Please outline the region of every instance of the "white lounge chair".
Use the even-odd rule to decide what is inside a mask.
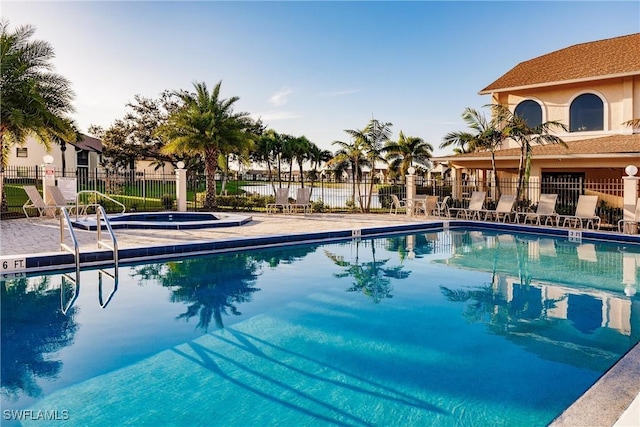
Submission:
[[[516,199],[516,195],[502,195],[499,200],[495,210],[484,210],[480,213],[484,213],[484,220],[493,220],[497,221],[501,219],[504,223],[508,218],[512,218],[515,214],[513,209]]]
[[[558,215],[558,224],[562,218],[562,227],[568,226],[576,228],[583,228],[600,229],[600,217],[595,215],[596,205],[597,207],[598,196],[580,195],[578,201],[574,215]]]
[[[630,219],[623,219],[618,221],[618,231],[622,233],[632,234],[633,233],[637,233],[640,226],[640,199],[638,199],[636,205],[635,214],[634,218]]]
[[[59,187],[55,186],[46,186],[46,196],[47,198],[46,202],[48,206],[54,207],[56,213],[60,207],[68,207],[70,215],[74,214],[86,216],[87,205],[79,205],[76,200],[71,201],[66,199],[62,193]]]
[[[34,209],[38,212],[38,216],[45,216],[52,207],[47,205],[44,201],[41,195],[35,186],[24,186],[23,188],[27,195],[28,199],[23,206],[23,211],[26,217],[30,219],[30,217],[27,211],[29,209]]]
[[[518,223],[522,222],[526,224],[528,222],[534,223],[541,226],[543,219],[546,226],[550,220],[552,225],[558,225],[558,215],[555,211],[558,195],[556,194],[541,194],[538,203],[537,208],[535,212],[521,212],[515,217]]]
[[[291,203],[289,207],[291,213],[294,213],[298,211],[298,209],[302,209],[304,214],[311,213],[312,207],[310,200],[310,188],[299,188],[297,191],[296,198],[295,202]]]
[[[391,194],[391,205],[389,213],[391,213],[395,215],[397,215],[398,211],[402,211],[402,210],[406,213],[407,206],[405,201],[403,200],[401,201],[397,195],[393,194]]]
[[[469,204],[467,208],[451,208],[449,212],[455,212],[455,218],[474,219],[480,219],[480,215],[483,210],[484,202],[486,196],[486,192],[480,191],[474,191],[471,196]]]
[[[444,217],[449,217],[450,215],[448,203],[449,199],[450,201],[450,196],[445,196],[443,200],[437,203],[437,214],[439,217],[446,216]]]
[[[290,208],[289,195],[289,188],[278,188],[276,191],[276,198],[275,203],[271,203],[266,205],[267,214],[276,213],[280,208],[285,213],[289,212]]]

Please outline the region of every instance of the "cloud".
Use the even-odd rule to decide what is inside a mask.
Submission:
[[[334,97],[348,95],[357,93],[363,91],[360,89],[349,89],[345,90],[331,92],[328,92],[320,93],[320,96],[329,97]]]
[[[279,107],[286,104],[288,100],[287,101],[287,97],[293,93],[292,89],[284,88],[283,89],[276,93],[269,99],[270,103],[276,107]]]
[[[266,121],[272,121],[292,119],[303,117],[301,114],[289,111],[267,111],[267,112],[255,114],[251,115],[256,119],[260,118],[263,122]]]

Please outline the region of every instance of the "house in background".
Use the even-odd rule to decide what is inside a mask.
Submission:
[[[88,176],[89,171],[92,171],[100,167],[101,156],[102,152],[102,142],[98,139],[83,134],[82,140],[78,142],[70,143],[65,144],[64,148],[60,145],[55,143],[51,145],[51,149],[48,153],[45,146],[34,139],[29,137],[24,145],[13,145],[10,150],[9,161],[9,168],[16,168],[19,172],[22,168],[26,171],[44,164],[44,155],[51,155],[53,159],[52,165],[58,170],[65,171],[64,175],[77,172],[78,176]]]
[[[568,145],[542,145],[533,147],[530,178],[532,183],[560,178],[590,180],[619,179],[624,176],[624,168],[631,164],[640,167],[640,128],[633,129],[623,124],[640,116],[640,33],[575,45],[520,63],[478,93],[491,96],[491,103],[507,106],[512,112],[525,118],[531,127],[547,121],[559,121],[570,130],[555,133]],[[463,172],[473,176],[478,181],[488,180],[492,172],[490,152],[473,152],[435,158],[433,162],[446,164],[458,180],[462,180]],[[499,180],[514,178],[517,174],[521,150],[512,140],[495,152]]]

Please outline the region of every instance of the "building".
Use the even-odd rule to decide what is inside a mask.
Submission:
[[[518,64],[478,93],[491,96],[491,103],[507,106],[511,112],[523,116],[531,127],[547,121],[557,121],[567,126],[568,132],[555,133],[568,145],[539,145],[533,147],[530,178],[532,183],[560,178],[590,180],[621,179],[626,166],[632,164],[640,167],[640,129],[624,125],[630,120],[640,118],[640,33],[584,43],[564,48]],[[475,152],[441,157],[433,160],[449,167],[456,178],[462,180],[463,173],[481,181],[491,175],[491,156],[489,152]],[[507,141],[495,154],[499,180],[514,177],[518,170],[521,149],[512,141]]]

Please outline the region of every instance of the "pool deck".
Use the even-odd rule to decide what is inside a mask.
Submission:
[[[243,247],[254,244],[282,244],[288,238],[302,238],[306,235],[345,237],[345,233],[354,230],[380,230],[389,229],[397,231],[439,223],[439,218],[411,217],[406,215],[372,214],[338,214],[282,215],[250,214],[253,221],[238,227],[180,230],[134,229],[119,229],[115,231],[119,251],[138,251],[150,248],[180,247],[184,245],[203,244],[202,252],[210,249],[212,244],[222,243],[221,248],[235,249],[234,242],[245,242]],[[585,394],[550,425],[556,426],[610,426],[623,427],[640,425],[640,344],[629,351],[623,359],[613,367]],[[58,220],[48,218],[0,220],[0,260],[15,260],[39,257],[60,257],[60,232]],[[74,229],[81,252],[108,256],[111,250],[98,248],[95,231]],[[65,232],[65,243],[70,244],[70,236]],[[103,231],[102,239],[108,241],[108,234]]]

